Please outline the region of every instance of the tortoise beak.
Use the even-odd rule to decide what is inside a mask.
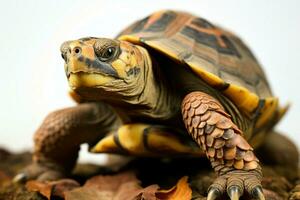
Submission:
[[[116,71],[110,64],[103,62],[100,61],[95,55],[93,46],[84,44],[78,41],[67,41],[62,44],[60,50],[61,48],[61,55],[65,62],[65,71],[67,78],[69,78],[71,73],[81,73],[98,74],[96,73],[101,74],[106,76],[110,76],[118,79],[118,75]]]

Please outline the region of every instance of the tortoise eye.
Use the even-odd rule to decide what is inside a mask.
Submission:
[[[104,49],[101,50],[103,51],[99,52],[99,55],[97,55],[100,60],[103,61],[107,61],[111,59],[115,56],[116,52],[116,48],[111,46],[112,47],[108,47]]]

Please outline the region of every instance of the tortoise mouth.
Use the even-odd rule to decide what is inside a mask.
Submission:
[[[67,75],[69,84],[70,86],[73,90],[79,88],[95,88],[101,86],[103,86],[115,80],[115,78],[111,76],[107,75],[103,73],[95,72],[86,72],[80,71],[78,72],[71,72]]]

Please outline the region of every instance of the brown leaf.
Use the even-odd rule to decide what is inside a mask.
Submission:
[[[177,185],[168,190],[160,190],[156,193],[156,197],[160,200],[190,200],[192,197],[192,191],[190,187],[189,186],[188,181],[187,183],[188,178],[187,176],[183,176],[177,183]]]
[[[114,175],[101,175],[95,176],[89,179],[84,185],[84,187],[95,187],[100,190],[116,190],[121,184],[126,183],[132,182],[136,182],[137,186],[140,183],[133,172],[123,172],[125,173],[121,173]]]
[[[95,200],[93,199],[109,200],[156,200],[155,194],[158,189],[158,185],[153,185],[143,188],[140,185],[140,181],[138,180],[133,172],[126,172],[111,176],[109,175],[104,176],[102,175],[93,177],[86,182],[83,187],[77,188],[71,191],[66,192],[65,200]]]
[[[97,188],[92,188],[80,187],[68,192],[66,192],[65,196],[65,200],[93,200],[97,199],[106,200],[111,199],[112,195],[111,192],[106,192],[108,193],[98,191]]]
[[[48,199],[50,200],[52,188],[54,186],[48,183],[38,181],[34,180],[33,180],[26,182],[26,186],[27,190],[31,191],[32,192],[38,192],[44,196]]]
[[[80,186],[79,183],[71,179],[60,179],[62,180],[47,182],[43,182],[35,180],[28,181],[26,184],[26,186],[27,190],[32,191],[38,192],[50,200],[51,196],[55,196],[63,198],[65,197],[65,192],[71,190]]]
[[[0,187],[10,183],[10,182],[12,178],[13,177],[11,177],[3,171],[0,170]]]
[[[52,196],[56,196],[64,198],[65,196],[65,192],[72,190],[75,188],[80,187],[80,184],[77,182],[71,179],[63,179],[61,180],[52,182],[51,184],[53,184],[52,195]]]
[[[131,196],[126,197],[125,193],[127,189],[126,190],[124,186],[124,190],[119,190],[118,194],[122,194],[123,198],[114,198],[117,200],[126,200],[124,199],[128,200],[132,199],[137,200],[157,200],[156,196],[156,192],[158,191],[159,186],[157,185],[151,185],[147,187],[136,191],[136,193],[133,197]],[[118,197],[117,194],[116,197]]]

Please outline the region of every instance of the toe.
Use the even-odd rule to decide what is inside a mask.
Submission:
[[[35,163],[32,164],[28,166],[19,173],[13,178],[13,182],[18,183],[23,183],[29,180],[35,179],[46,170],[44,167],[39,166]]]
[[[237,186],[231,186],[227,189],[227,193],[231,200],[239,200],[239,199],[242,194],[242,193],[239,187]]]
[[[27,173],[20,173],[16,175],[13,179],[13,183],[23,183],[27,181],[28,179],[27,175],[25,174]]]
[[[210,187],[209,187],[207,199],[210,200],[214,200],[221,196],[226,192],[228,196],[232,200],[239,200],[241,196],[243,196],[244,192],[251,195],[254,198],[260,200],[265,200],[261,184],[261,174],[256,171],[253,171],[234,170],[229,172],[218,177]]]
[[[244,183],[242,179],[238,176],[232,176],[228,178],[227,183],[227,193],[231,200],[238,200],[243,193],[244,189]]]
[[[46,165],[38,163],[32,163],[32,164],[28,166],[24,169],[18,174],[14,177],[13,182],[18,183],[23,183],[29,180],[31,180],[35,179],[43,181],[46,180],[56,180],[60,178],[64,177],[64,172],[63,174],[62,170],[57,170],[59,169],[58,167],[54,168],[51,168]]]
[[[265,200],[264,194],[263,193],[262,188],[261,186],[257,186],[253,188],[251,192],[252,196],[256,199],[261,200]]]
[[[209,186],[207,200],[214,200],[223,195],[224,192],[226,188],[226,178],[222,176],[218,177],[210,187]]]
[[[209,190],[207,197],[207,200],[214,200],[221,196],[221,193],[218,189],[211,187]]]
[[[244,183],[246,191],[250,194],[253,198],[261,200],[265,200],[265,199],[262,188],[260,179],[256,176],[255,175],[251,175],[247,177],[246,176]]]

